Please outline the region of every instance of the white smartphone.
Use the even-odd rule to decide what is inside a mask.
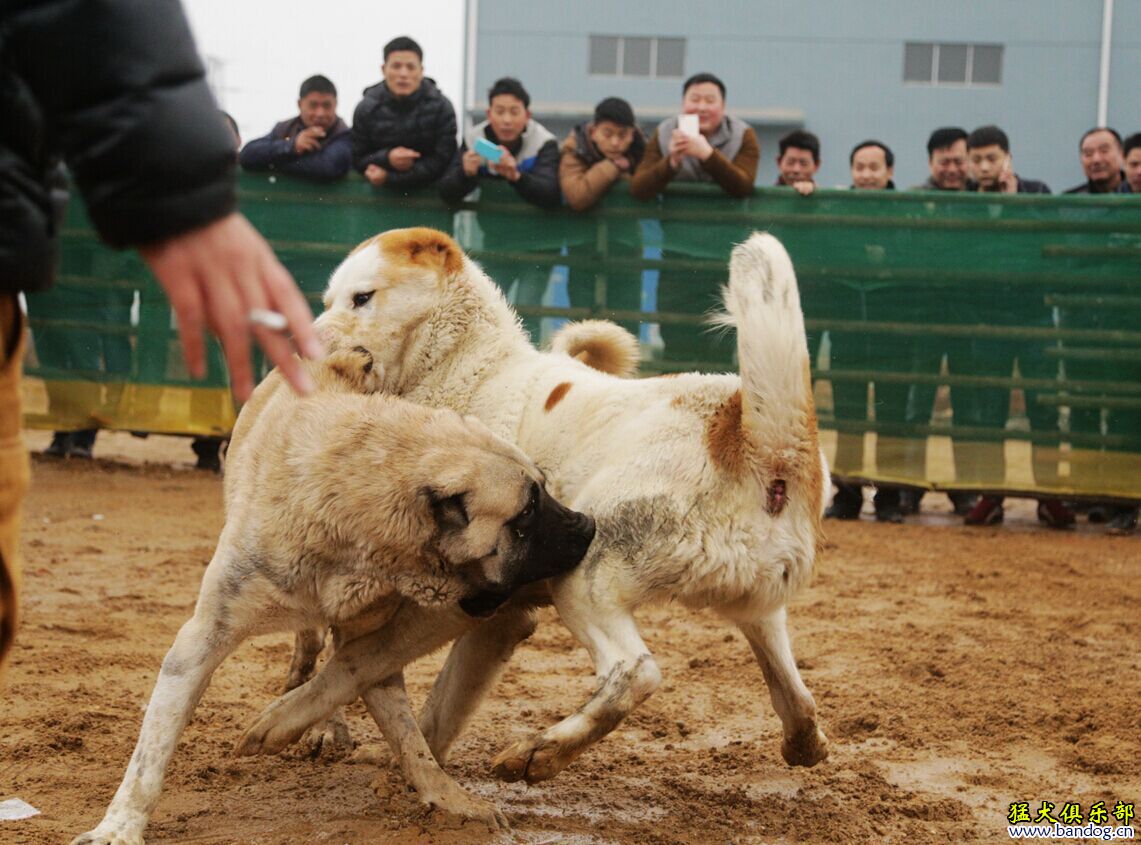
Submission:
[[[695,137],[700,133],[699,124],[699,119],[697,114],[680,114],[678,120],[678,127],[680,131],[689,136]]]

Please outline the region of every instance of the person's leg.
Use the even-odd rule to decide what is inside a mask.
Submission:
[[[19,617],[19,594],[21,582],[21,570],[18,549],[21,505],[29,480],[28,456],[22,437],[21,396],[21,365],[24,343],[23,321],[15,295],[0,295],[0,684],[2,684],[6,665],[15,636]]]

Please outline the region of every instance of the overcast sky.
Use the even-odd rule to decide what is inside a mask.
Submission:
[[[424,49],[426,75],[434,78],[459,113],[462,107],[464,0],[415,0],[399,3],[388,0],[323,0],[313,4],[287,0],[183,0],[200,51],[212,71],[211,82],[222,107],[237,120],[243,142],[267,134],[276,122],[295,115],[299,83],[317,72],[330,78],[338,89],[338,112],[349,124],[363,89],[379,80],[383,45],[397,35],[411,35]]]

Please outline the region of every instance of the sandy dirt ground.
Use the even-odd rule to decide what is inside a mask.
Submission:
[[[457,747],[448,769],[466,788],[500,805],[514,825],[509,835],[452,825],[420,808],[386,754],[377,763],[312,758],[298,749],[267,759],[234,758],[231,751],[244,728],[278,692],[292,648],[288,635],[254,639],[221,666],[177,750],[146,838],[152,843],[509,843],[592,845],[603,843],[940,843],[1008,841],[1005,818],[1011,802],[1093,805],[1141,800],[1141,656],[1141,538],[1109,538],[1090,525],[1062,533],[1039,528],[1027,503],[1010,508],[1004,527],[968,530],[950,516],[943,496],[929,496],[929,512],[915,524],[829,523],[829,541],[813,585],[792,604],[789,618],[796,654],[832,742],[832,758],[811,770],[788,768],[779,757],[780,729],[758,669],[742,636],[713,616],[667,606],[640,613],[641,628],[666,678],[660,691],[613,733],[555,780],[535,786],[501,784],[490,776],[488,761],[504,745],[573,711],[593,688],[589,660],[549,610]],[[220,477],[193,471],[188,440],[154,437],[144,441],[117,434],[101,436],[95,462],[35,460],[25,523],[26,613],[6,691],[0,692],[0,800],[19,796],[42,812],[29,820],[0,822],[0,843],[63,843],[98,822],[121,777],[162,657],[190,610],[222,522]],[[437,654],[408,669],[410,694],[421,701],[443,658]],[[347,714],[356,740],[376,745],[380,734],[358,703]],[[48,437],[32,432],[31,447],[42,448]]]

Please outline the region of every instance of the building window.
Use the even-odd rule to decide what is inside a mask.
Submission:
[[[642,78],[681,78],[684,74],[685,42],[683,38],[627,36],[591,35],[589,45],[589,74],[597,76],[612,76]]]
[[[904,82],[931,85],[1000,85],[1001,79],[1003,46],[990,44],[933,43],[907,42],[904,46]]]

